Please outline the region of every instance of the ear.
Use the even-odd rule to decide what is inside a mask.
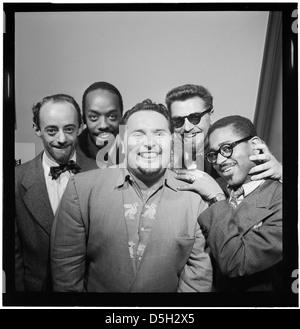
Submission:
[[[41,137],[41,132],[37,125],[34,123],[33,122],[33,127],[35,134],[39,137]]]
[[[262,143],[262,141],[258,136],[254,136],[250,141],[254,154],[254,155],[258,155],[260,152],[260,150],[254,148],[254,146]]]
[[[77,136],[81,134],[82,130],[83,130],[85,125],[83,124],[82,123],[79,127],[78,131]]]

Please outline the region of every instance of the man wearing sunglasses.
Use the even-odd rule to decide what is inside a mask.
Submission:
[[[226,185],[213,168],[213,166],[203,157],[208,149],[208,140],[207,136],[208,130],[211,124],[211,115],[213,112],[213,98],[210,92],[202,86],[191,84],[186,84],[172,89],[167,93],[165,102],[172,116],[174,127],[174,143],[173,166],[177,173],[177,178],[189,183],[179,189],[184,190],[193,190],[208,200],[225,190]],[[261,142],[255,146],[258,151],[251,158],[252,161],[260,161],[259,165],[252,168],[251,173],[251,179],[255,180],[269,177],[275,179],[282,179],[282,166],[271,153],[265,143]]]
[[[230,197],[226,199],[225,195],[211,199],[209,208],[199,216],[198,221],[205,235],[217,268],[215,285],[218,290],[243,291],[272,291],[282,289],[282,184],[276,180],[270,178],[252,181],[249,171],[256,166],[256,162],[248,159],[258,152],[255,146],[262,142],[257,135],[254,127],[250,120],[240,116],[235,115],[222,118],[213,124],[208,131],[209,150],[206,155],[206,159],[211,163],[216,171],[226,181]]]

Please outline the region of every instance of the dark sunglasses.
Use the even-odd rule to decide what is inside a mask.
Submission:
[[[208,152],[205,156],[208,161],[209,162],[213,164],[216,163],[218,155],[219,152],[223,157],[230,158],[233,152],[233,148],[240,143],[244,142],[250,139],[255,136],[249,136],[244,138],[229,144],[224,144],[216,151],[212,151]]]
[[[212,110],[212,108],[210,108],[202,112],[198,112],[192,113],[187,116],[177,116],[172,118],[173,124],[174,124],[174,128],[178,128],[182,127],[185,121],[185,118],[188,118],[189,122],[193,124],[193,125],[197,125],[201,120],[201,119],[204,115]]]

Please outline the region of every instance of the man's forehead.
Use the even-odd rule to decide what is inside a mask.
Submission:
[[[209,143],[215,143],[222,144],[227,142],[231,142],[240,137],[238,135],[231,126],[225,126],[227,127],[223,127],[215,129],[210,135],[209,138]]]
[[[194,96],[185,100],[178,100],[172,103],[171,106],[171,110],[172,114],[178,112],[185,114],[189,112],[189,113],[194,112],[202,112],[205,108],[205,103],[203,99],[202,99],[198,96]]]
[[[72,103],[62,101],[58,101],[56,102],[50,101],[45,104],[41,107],[39,115],[41,119],[45,119],[48,120],[52,118],[58,118],[62,116],[66,115],[74,117],[74,120],[77,120],[77,112],[75,108]]]
[[[164,115],[158,112],[150,110],[142,110],[144,111],[139,111],[134,113],[128,118],[127,122],[127,126],[130,127],[144,126],[146,127],[152,125],[150,126],[155,126],[159,127],[164,126],[168,127],[168,121]]]
[[[56,108],[66,107],[75,108],[72,103],[71,103],[67,101],[60,100],[56,101],[51,100],[47,102],[41,107],[41,110],[45,108],[47,109],[52,108]]]

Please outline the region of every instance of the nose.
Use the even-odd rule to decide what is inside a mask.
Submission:
[[[101,116],[98,121],[97,128],[99,130],[104,130],[108,128],[108,126],[106,118],[103,116]]]
[[[59,131],[58,134],[58,143],[61,144],[67,143],[65,142],[67,141],[65,133],[63,131]]]
[[[219,165],[223,163],[223,162],[227,160],[226,156],[225,158],[220,152],[217,154],[217,159],[215,163],[215,165]]]
[[[148,149],[152,149],[156,144],[156,142],[155,138],[151,135],[147,135],[146,137],[145,135],[144,142],[144,146],[148,148]]]
[[[190,122],[188,119],[189,118],[185,118],[184,124],[182,128],[184,131],[185,132],[190,132],[194,127],[195,126],[191,123]]]

